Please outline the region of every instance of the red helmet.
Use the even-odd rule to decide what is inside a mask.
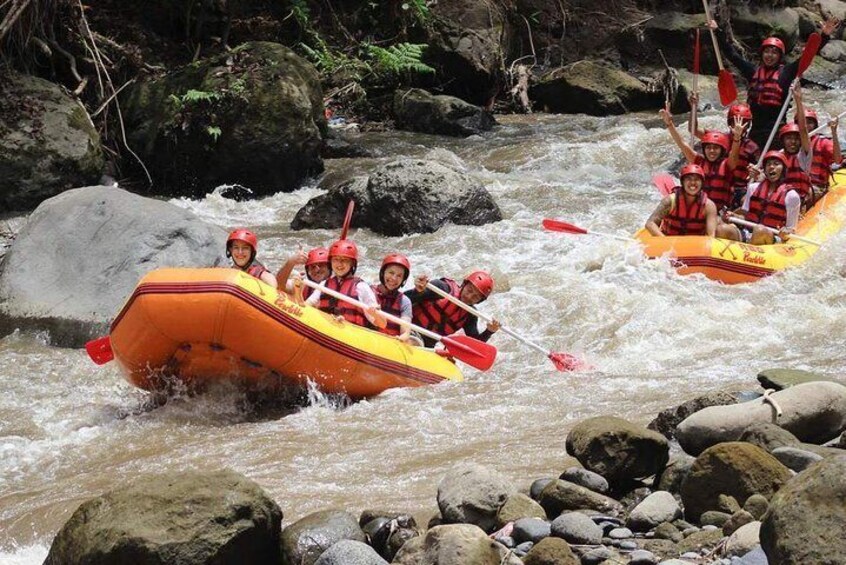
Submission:
[[[255,234],[246,229],[235,229],[229,235],[226,243],[227,255],[232,241],[241,241],[251,246],[253,250],[253,256],[257,252],[258,240]]]
[[[402,266],[405,270],[405,274],[400,287],[404,285],[408,278],[410,271],[410,263],[408,259],[405,255],[397,253],[385,255],[379,273],[379,280],[384,286],[384,273],[387,267],[393,264]]]
[[[333,257],[344,257],[349,258],[357,262],[358,258],[358,252],[357,247],[354,242],[350,240],[342,239],[333,243],[329,250],[328,255],[330,259]]]
[[[780,50],[782,57],[786,52],[785,46],[782,40],[776,37],[769,37],[764,39],[761,45],[760,50],[762,52],[765,47],[770,46],[775,47]]]
[[[702,142],[703,146],[707,144],[712,144],[717,145],[723,149],[723,153],[727,153],[730,148],[730,139],[728,135],[722,132],[708,131],[703,135]]]
[[[819,124],[818,115],[814,110],[809,109],[805,109],[805,114],[806,120],[814,120],[817,125]],[[794,117],[794,123],[798,124],[798,115]]]
[[[795,123],[789,123],[782,126],[779,130],[778,134],[780,140],[786,135],[791,133],[795,133],[799,134],[800,130],[799,126]]]
[[[737,103],[732,105],[731,105],[728,111],[727,118],[728,124],[731,128],[734,124],[734,118],[738,116],[745,120],[750,121],[752,120],[752,114],[750,106],[744,103]]]
[[[785,171],[788,166],[788,162],[786,157],[783,152],[774,150],[769,150],[764,156],[761,163],[765,165],[768,160],[772,159],[776,159],[780,161],[784,165]]]
[[[689,164],[681,168],[680,174],[680,179],[682,179],[688,175],[698,175],[704,182],[705,176],[704,169],[700,166],[695,164]]]
[[[319,248],[315,248],[309,251],[305,265],[307,267],[311,265],[325,263],[329,263],[329,250],[320,246]]]
[[[494,287],[494,280],[487,272],[481,271],[474,271],[465,277],[463,282],[464,284],[468,283],[472,285],[487,298],[491,293]]]

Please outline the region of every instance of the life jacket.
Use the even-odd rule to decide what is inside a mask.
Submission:
[[[768,69],[762,65],[758,67],[749,83],[748,94],[747,99],[748,103],[760,106],[780,107],[783,103],[785,98],[785,93],[778,80],[784,65],[780,65],[776,68]]]
[[[370,324],[361,309],[346,302],[330,296],[326,293],[322,293],[318,305],[319,309],[330,314],[343,316],[348,322],[365,327],[370,327]],[[325,288],[332,290],[354,299],[358,300],[358,295],[357,286],[361,279],[354,276],[349,276],[339,280],[337,276],[332,275],[325,282]]]
[[[374,292],[379,303],[382,312],[390,314],[399,318],[402,314],[402,303],[405,295],[397,290],[391,291],[381,290],[382,285],[371,285]],[[401,331],[401,327],[392,321],[388,321],[386,327],[378,330],[384,333],[394,336],[400,335]]]
[[[260,263],[256,261],[252,261],[246,268],[239,269],[254,277],[260,279],[262,274],[269,271]]]
[[[761,224],[775,229],[779,229],[786,225],[787,218],[785,201],[787,193],[795,188],[783,181],[777,189],[770,194],[770,180],[763,180],[750,197],[749,210],[745,215],[746,220]]]
[[[725,157],[715,162],[710,162],[699,154],[694,163],[702,167],[705,173],[705,177],[703,183],[703,190],[709,199],[713,201],[718,210],[730,206],[733,195],[733,171],[728,171],[728,162]]]
[[[813,152],[811,168],[809,172],[810,180],[812,185],[820,187],[828,188],[831,176],[831,166],[833,162],[833,143],[831,139],[816,135],[811,141]]]
[[[462,329],[467,319],[467,313],[462,309],[445,298],[425,300],[413,306],[413,323],[431,331],[444,335],[451,335]],[[461,287],[452,279],[444,278],[442,280],[449,285],[449,294],[456,298],[460,298]]]
[[[670,211],[664,218],[661,225],[661,231],[666,235],[670,236],[693,235],[706,235],[705,209],[708,198],[703,189],[692,204],[688,204],[684,191],[681,187],[676,187],[671,195],[672,203]]]
[[[794,186],[800,196],[803,203],[805,203],[811,192],[811,180],[809,175],[801,166],[799,161],[798,154],[788,154],[782,150],[788,161],[785,177],[785,182]]]
[[[756,162],[760,155],[760,148],[757,143],[747,136],[742,140],[738,159],[738,163],[733,175],[733,185],[737,188],[746,188],[748,183],[748,165]]]

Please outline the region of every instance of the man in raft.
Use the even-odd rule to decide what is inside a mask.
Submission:
[[[797,190],[786,181],[787,157],[781,151],[769,151],[764,157],[763,162],[764,172],[754,166],[750,166],[750,173],[757,181],[763,177],[763,182],[753,182],[749,185],[743,207],[732,214],[758,224],[751,230],[740,230],[737,226],[731,225],[731,233],[724,238],[747,242],[753,245],[768,245],[776,242],[776,237],[767,227],[778,230],[780,241],[786,241],[798,222],[801,204],[801,198]]]
[[[690,145],[683,140],[672,120],[672,116],[669,110],[669,105],[659,112],[672,138],[683,154],[688,163],[695,164],[701,167],[704,176],[703,181],[703,189],[706,194],[719,210],[730,206],[733,198],[734,171],[738,162],[739,150],[744,128],[741,118],[736,118],[732,130],[732,137],[720,132],[712,131],[705,132],[702,138],[702,154],[697,154]]]
[[[415,288],[406,292],[412,304],[412,317],[415,324],[444,336],[452,335],[463,329],[466,335],[486,342],[500,327],[500,323],[493,318],[482,333],[478,331],[478,318],[425,287],[431,280],[424,274],[415,278]],[[448,278],[440,278],[432,281],[433,285],[470,306],[478,304],[487,299],[493,291],[494,279],[485,271],[474,271],[465,277],[460,286],[455,280]],[[433,347],[436,341],[423,336],[424,346]]]
[[[226,256],[232,259],[233,263],[233,267],[263,281],[271,286],[276,287],[277,282],[275,277],[260,263],[255,259],[257,254],[258,240],[255,234],[247,229],[240,228],[232,231],[227,238],[226,247]]]
[[[734,126],[739,123],[743,128],[740,144],[737,164],[734,170],[733,185],[733,195],[731,207],[733,209],[740,207],[745,196],[748,183],[748,166],[757,162],[762,149],[748,136],[752,126],[752,115],[751,108],[746,103],[734,103],[729,108],[727,114],[728,135],[732,135]],[[696,137],[702,140],[706,134],[705,130],[697,129]],[[692,97],[692,103],[697,103],[696,97]]]
[[[809,172],[813,158],[811,145],[804,116],[804,107],[802,101],[801,91],[797,83],[794,87],[793,93],[796,104],[796,123],[788,123],[780,128],[778,134],[787,163],[787,168],[785,174],[785,181],[790,184],[798,191],[805,209],[809,207],[815,199],[813,194]]]
[[[831,132],[830,138],[817,134],[810,138],[810,143],[812,154],[812,160],[809,172],[811,184],[814,188],[814,192],[817,199],[828,191],[832,172],[832,165],[839,165],[844,162],[837,130],[839,121],[835,116],[828,124]],[[813,109],[805,109],[806,128],[811,131],[818,129],[818,115]],[[794,120],[798,126],[799,118],[798,113]]]
[[[408,342],[411,338],[412,305],[410,299],[400,291],[408,279],[410,272],[410,262],[405,255],[398,253],[392,253],[384,257],[379,273],[379,284],[371,286],[380,306],[380,310],[403,320],[406,324],[400,325],[388,320],[386,326],[379,331],[395,337],[404,342]]]
[[[290,257],[276,275],[278,289],[290,294],[294,294],[295,289],[293,281],[289,280],[295,266],[304,264],[306,272],[300,275],[315,283],[319,284],[328,278],[331,272],[329,261],[329,249],[322,247],[311,249],[307,254],[300,250]],[[312,287],[304,286],[301,298],[306,299],[313,293]]]
[[[306,303],[334,316],[360,326],[383,328],[386,324],[386,320],[380,313],[378,302],[371,286],[355,275],[358,258],[358,250],[354,242],[350,240],[337,240],[329,249],[329,257],[332,273],[320,286],[347,296],[365,304],[367,308],[363,311],[358,307],[324,293],[318,290],[311,294]]]
[[[697,164],[688,164],[681,169],[681,187],[676,187],[671,194],[664,197],[646,222],[645,227],[650,234],[657,237],[691,235],[715,237],[718,221],[718,212],[714,202],[710,200],[703,190],[703,186],[705,175],[703,169]]]
[[[745,59],[726,39],[724,33],[716,33],[723,52],[738,69],[749,85],[747,99],[753,115],[753,127],[749,135],[758,145],[764,146],[770,133],[775,126],[783,103],[788,95],[790,85],[797,76],[799,59],[789,63],[785,63],[786,48],[784,42],[777,37],[769,37],[763,40],[759,49],[761,65],[757,65]],[[830,18],[824,22],[821,28],[822,41],[820,49],[826,44],[841,22],[836,18]],[[718,30],[716,21],[712,20],[708,23],[712,29]]]

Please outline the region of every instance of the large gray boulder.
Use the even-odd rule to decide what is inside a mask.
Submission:
[[[428,530],[425,535],[416,537],[408,541],[399,551],[392,562],[395,565],[519,565],[523,563],[503,545],[488,538],[484,531],[471,524],[451,524],[436,526]]]
[[[473,105],[453,96],[431,94],[425,90],[413,88],[406,90],[399,90],[394,93],[393,110],[398,128],[410,131],[461,137],[479,134],[491,130],[496,123],[492,114],[480,107]]]
[[[769,499],[791,478],[791,472],[771,455],[759,447],[743,442],[727,442],[711,447],[698,456],[682,484],[681,493],[686,520],[697,521],[704,512],[711,510],[720,510],[720,495],[730,496],[742,504],[752,495],[759,494]]]
[[[516,494],[516,489],[503,475],[485,467],[471,463],[458,465],[450,470],[441,481],[438,488],[437,502],[445,523],[464,523],[473,524],[489,533],[497,526],[497,514],[508,498]]]
[[[423,31],[428,46],[423,60],[435,68],[439,77],[451,77],[444,85],[445,93],[457,96],[475,105],[486,105],[499,91],[504,80],[502,60],[503,55],[510,52],[514,34],[504,3],[493,0],[452,0],[448,2],[430,3],[430,22]]]
[[[540,78],[537,84],[528,91],[537,108],[556,113],[582,113],[599,116],[624,114],[629,112],[663,107],[664,101],[663,93],[650,91],[645,83],[621,70],[593,61],[585,60],[551,71]]]
[[[251,563],[272,565],[280,560],[279,541],[282,513],[278,506],[256,483],[230,470],[223,471],[170,473],[141,478],[128,486],[115,489],[82,504],[65,524],[53,540],[45,565],[63,565],[73,563],[84,563],[88,565],[112,565],[118,563],[145,565],[233,565],[243,563],[246,555]]]
[[[770,36],[779,36],[784,42],[789,52],[799,41],[799,15],[795,9],[787,8],[753,7],[749,5],[738,4],[732,6],[732,13],[731,22],[734,32],[740,36],[747,38],[752,49],[757,50],[761,40]]]
[[[572,428],[567,437],[566,444],[567,451],[578,459],[584,467],[606,478],[612,486],[620,486],[639,478],[649,477],[660,472],[667,463],[669,456],[669,445],[666,438],[658,433],[616,417],[594,417],[582,421]]]
[[[205,223],[190,212],[165,202],[144,198],[114,187],[94,186],[67,191],[42,203],[32,214],[5,257],[0,275],[0,334],[17,328],[47,330],[53,344],[78,348],[87,340],[107,332],[111,320],[141,277],[151,270],[162,267],[207,267],[216,265],[225,259],[223,255],[226,233],[219,228]]]
[[[673,408],[669,408],[662,411],[647,425],[648,429],[656,431],[664,436],[668,439],[673,439],[675,435],[675,429],[678,424],[691,415],[709,406],[721,406],[734,404],[738,401],[734,394],[723,391],[716,391],[688,400]]]
[[[709,407],[695,413],[680,423],[676,429],[677,439],[685,452],[696,456],[708,447],[721,442],[737,440],[745,430],[755,423],[776,423],[802,441],[820,444],[837,437],[846,426],[846,386],[837,383],[820,381],[796,385],[770,395],[784,413],[778,418],[775,408],[761,398],[736,405]]]
[[[846,563],[846,538],[843,534],[846,529],[846,455],[825,459],[813,465],[795,477],[771,499],[769,511],[764,515],[760,532],[760,541],[770,563],[785,565]]]
[[[347,512],[339,510],[323,510],[311,514],[286,527],[282,532],[281,541],[283,565],[314,565],[326,550],[343,540],[362,542],[367,541],[365,535],[354,516]]]
[[[222,184],[239,184],[251,189],[254,197],[298,189],[305,178],[324,170],[320,153],[326,128],[321,86],[317,72],[311,64],[283,45],[266,42],[253,42],[240,45],[231,51],[185,67],[156,80],[141,82],[122,98],[130,144],[139,155],[153,178],[152,192],[156,194],[202,196]]]
[[[68,95],[57,85],[36,77],[5,71],[0,84],[0,177],[0,210],[30,210],[46,199],[68,189],[97,182],[103,171],[104,162],[99,136],[82,104]]]
[[[415,159],[401,159],[380,166],[367,177],[357,177],[332,189],[328,193],[314,198],[298,211],[290,226],[294,229],[335,228],[342,226],[349,199],[356,203],[351,226],[366,227],[379,234],[391,236],[414,233],[433,233],[448,222],[461,225],[481,225],[502,220],[501,210],[481,182],[469,175],[435,161]]]

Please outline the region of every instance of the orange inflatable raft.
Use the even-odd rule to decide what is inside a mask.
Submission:
[[[310,381],[324,393],[344,393],[353,398],[369,397],[393,387],[409,387],[463,380],[461,372],[454,363],[429,349],[406,345],[393,338],[334,318],[312,307],[297,305],[284,294],[237,269],[162,269],[151,272],[141,280],[111,326],[110,341],[114,356],[131,384],[146,390],[159,390],[177,381],[193,387],[224,381],[265,389],[303,387]]]
[[[730,284],[752,282],[785,269],[801,265],[817,252],[820,246],[793,239],[785,243],[762,246],[755,246],[733,241],[702,236],[683,236],[653,237],[645,229],[641,229],[634,236],[644,244],[644,252],[651,258],[669,256],[677,266],[679,274],[700,273],[711,279]],[[830,190],[798,223],[796,233],[822,244],[840,231],[846,218],[846,168],[834,173]]]

